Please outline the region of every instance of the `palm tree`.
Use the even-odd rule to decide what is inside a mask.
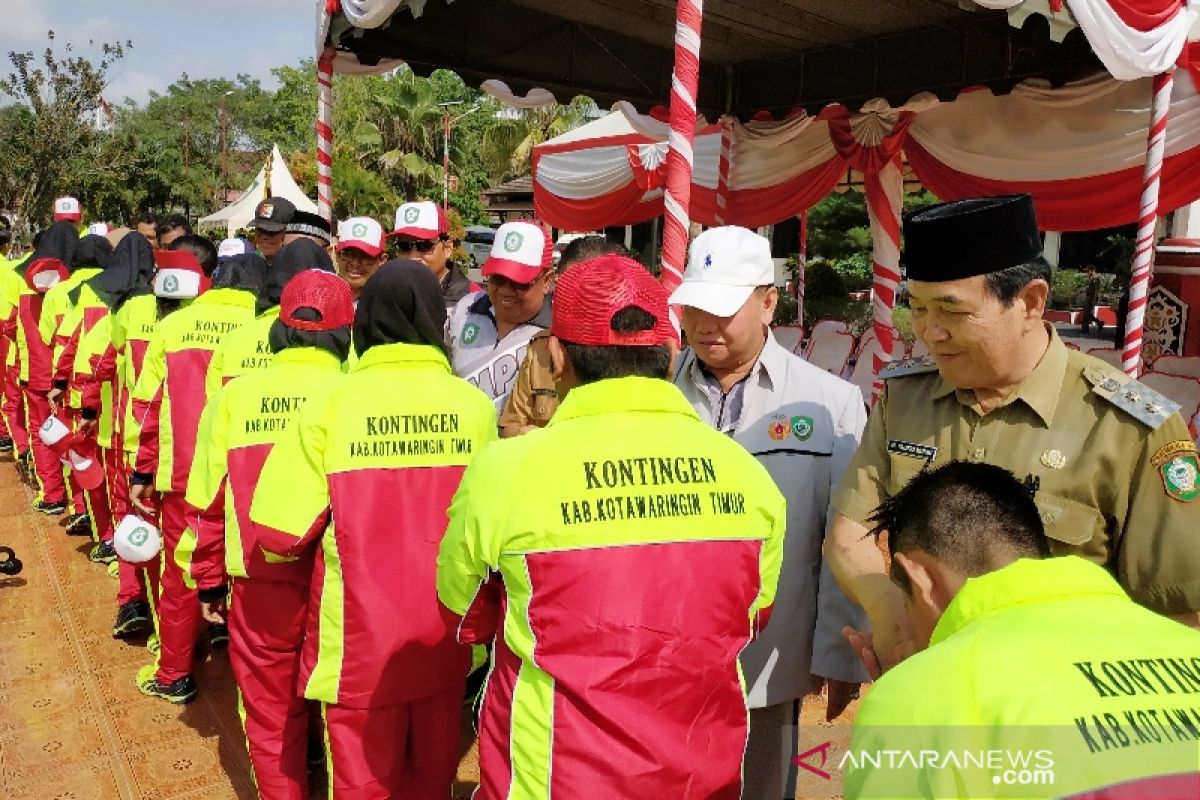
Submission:
[[[366,162],[378,169],[381,175],[400,189],[403,196],[411,199],[435,193],[443,178],[440,156],[439,138],[442,127],[442,112],[428,80],[418,77],[408,69],[402,69],[390,76],[372,81],[372,93],[368,100],[367,117],[356,122],[351,130],[350,140],[364,152]]]
[[[584,124],[596,114],[597,107],[594,101],[584,96],[577,96],[566,106],[558,105],[515,111],[511,114],[496,119],[484,132],[481,148],[483,160],[492,180],[501,181],[529,173],[534,147]]]

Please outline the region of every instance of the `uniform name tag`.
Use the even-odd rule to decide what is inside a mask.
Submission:
[[[926,462],[931,462],[936,458],[938,451],[938,447],[923,445],[901,440],[892,439],[888,441],[887,448],[887,452],[908,456],[914,458],[920,459]]]

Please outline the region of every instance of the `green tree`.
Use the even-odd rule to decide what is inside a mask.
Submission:
[[[5,179],[0,184],[5,193],[0,199],[0,203],[31,218],[48,217],[55,194],[69,192],[81,194],[69,179],[81,171],[80,159],[101,135],[97,121],[108,74],[132,46],[130,41],[100,44],[95,58],[77,54],[72,44],[66,42],[56,54],[54,31],[48,31],[48,44],[39,57],[32,52],[8,51],[12,72],[0,78],[0,92],[11,97],[22,110],[6,111],[0,124],[5,141],[0,153],[4,158]],[[79,198],[86,204],[90,200],[86,195]],[[89,41],[89,47],[96,48],[95,42]]]
[[[490,176],[498,182],[530,173],[534,147],[584,124],[596,114],[596,103],[586,96],[577,96],[566,106],[559,105],[515,111],[496,118],[484,133],[482,140],[482,155]]]

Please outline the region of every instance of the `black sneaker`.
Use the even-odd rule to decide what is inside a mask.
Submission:
[[[31,504],[34,510],[47,515],[56,516],[63,514],[66,510],[66,501],[50,502],[38,499]]]
[[[110,541],[103,541],[94,545],[89,554],[89,560],[94,563],[103,564],[109,564],[115,561],[117,556],[113,543]]]
[[[130,601],[120,606],[113,626],[112,637],[120,639],[135,636],[149,630],[149,604],[144,601]]]
[[[65,526],[67,535],[74,536],[92,536],[91,520],[89,515],[85,513],[71,515],[67,518]]]
[[[207,627],[207,634],[210,646],[215,649],[220,649],[228,646],[229,638],[228,627],[224,624],[210,623]]]
[[[148,680],[139,680],[138,685],[139,691],[144,694],[162,699],[174,704],[185,704],[190,702],[198,696],[198,687],[193,677],[189,675],[183,677],[169,684],[162,684],[151,674]]]
[[[0,454],[7,454],[12,452],[14,447],[13,440],[8,437],[0,437]]]

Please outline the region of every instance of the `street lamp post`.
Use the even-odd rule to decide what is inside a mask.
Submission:
[[[227,129],[226,98],[234,94],[233,90],[224,92],[221,98],[220,105],[221,185],[220,205],[224,206],[227,200],[228,194],[227,144]]]
[[[438,104],[443,110],[443,188],[442,206],[444,211],[448,211],[448,201],[450,173],[449,142],[452,122],[450,112],[451,107],[460,105],[465,101],[452,101]],[[453,120],[455,122],[479,109],[479,103],[474,106]]]

